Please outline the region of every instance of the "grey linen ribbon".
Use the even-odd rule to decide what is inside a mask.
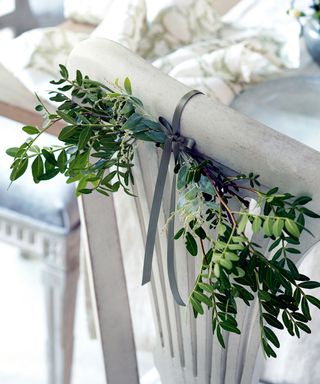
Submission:
[[[197,90],[192,90],[183,96],[179,102],[176,108],[173,116],[172,125],[165,119],[161,116],[159,119],[161,127],[167,138],[164,145],[157,178],[155,188],[151,210],[147,235],[144,260],[142,286],[151,280],[151,275],[153,255],[154,251],[156,234],[161,205],[171,154],[172,152],[176,164],[179,153],[187,149],[191,150],[195,144],[194,140],[180,135],[180,126],[181,116],[184,109],[189,100],[194,96],[203,93]],[[172,217],[168,225],[167,258],[167,267],[168,275],[171,291],[176,302],[180,305],[185,306],[178,290],[175,271],[174,258],[174,217]],[[176,176],[174,173],[173,178],[171,192],[169,218],[175,210],[176,188]]]

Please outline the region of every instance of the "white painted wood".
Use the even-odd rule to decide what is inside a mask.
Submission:
[[[71,380],[74,338],[74,328],[75,310],[79,272],[80,234],[80,227],[78,226],[66,237],[61,236],[56,238],[51,235],[50,241],[42,240],[43,248],[43,267],[42,276],[45,292],[47,327],[48,382],[50,384],[70,384]]]
[[[126,383],[139,384],[139,378],[135,350],[135,346],[128,298],[123,264],[116,219],[112,197],[106,199],[103,195],[95,194],[81,198],[80,211],[84,234],[84,243],[88,265],[94,280],[90,281],[92,290],[95,296],[97,324],[102,345],[107,379],[108,384],[122,384]]]
[[[189,309],[176,308],[168,288],[165,260],[166,235],[161,229],[166,219],[167,200],[166,196],[159,224],[151,288],[154,299],[154,312],[158,327],[159,340],[156,351],[156,363],[164,384],[178,383],[189,384],[256,384],[259,377],[260,363],[258,325],[255,308],[240,308],[239,320],[243,327],[243,336],[226,335],[227,350],[223,350],[212,338],[210,323],[204,316],[195,322]],[[199,150],[229,168],[245,173],[253,171],[260,174],[264,185],[277,186],[281,189],[296,194],[307,193],[313,196],[313,208],[318,209],[320,201],[319,191],[320,177],[314,170],[320,167],[320,154],[313,150],[221,104],[215,99],[202,95],[192,98],[184,110],[181,129],[184,135],[195,139]],[[141,99],[150,113],[171,120],[175,107],[180,99],[189,89],[177,81],[160,72],[142,59],[116,43],[103,39],[92,39],[80,43],[74,50],[69,59],[69,69],[74,75],[76,68],[96,80],[110,84],[117,78],[124,79],[127,75],[131,80],[134,94]],[[99,203],[84,197],[84,216],[88,231],[88,240],[92,247],[91,260],[93,267],[93,278],[97,293],[101,329],[108,336],[111,332],[108,316],[113,316],[112,297],[104,293],[112,286],[108,280],[110,272],[104,271],[106,261],[101,255],[106,247],[114,254],[110,268],[121,259],[116,230],[112,204],[98,198]],[[137,204],[141,219],[142,231],[146,233],[157,168],[154,147],[146,144],[139,148],[139,162],[137,166],[138,180],[136,184],[139,197]],[[178,244],[176,258],[178,281],[184,300],[193,287],[196,270],[199,266],[194,259],[186,255],[182,246]],[[113,332],[113,343],[102,342],[105,353],[113,356],[106,367],[107,373],[115,369],[110,362],[116,366],[121,358],[120,345],[123,338]],[[303,252],[320,240],[320,222],[313,222],[308,225],[316,236],[304,239]],[[117,313],[123,311],[129,320],[128,308],[121,309],[115,308]],[[126,296],[124,281],[120,287],[121,294]],[[108,229],[108,237],[102,229],[103,225]],[[134,353],[134,345],[125,353]],[[115,341],[119,337],[117,345]]]
[[[79,272],[78,269],[66,272],[47,266],[43,269],[43,281],[45,288],[46,314],[48,329],[47,343],[48,369],[48,384],[71,384],[72,365],[74,336],[73,332],[74,328],[74,323],[77,285]]]
[[[42,273],[45,296],[47,327],[47,383],[52,384],[70,384],[71,379],[73,348],[73,336],[76,293],[79,270],[79,248],[80,236],[78,227],[67,234],[53,226],[43,224],[10,210],[0,208],[0,240],[18,247],[23,254],[39,257],[42,263]]]

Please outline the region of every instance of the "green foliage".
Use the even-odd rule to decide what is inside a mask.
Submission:
[[[203,261],[189,299],[195,317],[204,314],[205,310],[211,311],[212,329],[222,347],[225,346],[224,331],[240,334],[237,318],[238,304],[242,301],[249,306],[255,298],[258,302],[262,346],[267,357],[277,357],[274,348],[281,346],[274,329],[286,329],[290,335],[300,336],[301,331],[311,333],[307,324],[311,319],[310,304],[320,309],[320,300],[313,296],[306,294],[304,290],[319,288],[320,284],[299,273],[293,258],[300,254],[299,246],[302,233],[311,233],[305,226],[309,221],[320,217],[307,206],[313,200],[308,196],[295,197],[289,193],[283,193],[276,187],[266,191],[261,187],[257,174],[224,175],[214,162],[186,149],[181,153],[176,165],[178,198],[176,214],[180,216],[183,226],[175,233],[174,240],[182,239],[189,254],[194,257],[200,256]],[[46,124],[43,129],[26,125],[23,129],[30,137],[19,147],[8,148],[7,154],[13,158],[11,178],[12,182],[22,176],[30,163],[33,178],[36,183],[53,178],[59,173],[67,176],[67,183],[77,182],[76,195],[98,192],[107,196],[121,188],[128,194],[132,194],[130,188],[133,182],[134,151],[139,140],[154,142],[158,146],[162,146],[167,138],[159,123],[148,116],[143,108],[142,102],[133,96],[130,80],[126,77],[123,90],[115,84],[116,91],[88,78],[77,71],[75,80],[70,80],[67,69],[60,65],[61,80],[51,82],[59,88],[52,92],[51,100],[59,103],[56,112],[50,113],[40,99],[36,108],[44,117]],[[66,122],[59,135],[62,145],[40,148],[35,144],[38,137],[58,121]],[[250,212],[248,201],[243,197],[249,194],[256,200],[258,209]],[[267,249],[263,248],[259,238],[269,242]]]
[[[38,127],[26,126],[22,128],[28,135],[37,135],[33,138],[29,139],[19,148],[11,148],[7,150],[7,154],[15,158],[12,167],[11,180],[15,180],[23,175],[27,168],[29,159],[33,160],[31,169],[34,181],[38,182],[50,179],[61,173],[68,177],[67,182],[78,182],[77,194],[90,193],[95,190],[106,195],[110,192],[115,192],[120,188],[130,195],[130,185],[133,181],[132,171],[134,150],[137,140],[164,142],[165,136],[158,123],[147,116],[142,108],[142,103],[132,96],[131,81],[126,77],[124,84],[126,93],[122,92],[116,93],[82,75],[80,71],[76,71],[76,80],[72,81],[68,79],[68,71],[64,66],[60,65],[61,80],[51,82],[58,87],[57,91],[52,91],[50,99],[60,104],[54,114],[49,113],[39,99],[39,104],[35,109],[43,113],[47,124],[41,131]],[[33,149],[36,138],[58,121],[66,122],[59,135],[59,139],[64,145],[45,148],[35,153]]]

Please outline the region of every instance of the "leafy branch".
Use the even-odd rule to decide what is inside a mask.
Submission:
[[[286,329],[290,334],[299,337],[301,332],[311,333],[307,324],[311,319],[310,304],[320,309],[320,299],[306,293],[306,289],[319,288],[320,284],[299,273],[292,257],[300,254],[300,237],[303,232],[311,233],[306,226],[306,218],[316,219],[320,216],[306,206],[313,200],[308,196],[296,197],[289,193],[282,193],[276,187],[266,191],[259,182],[259,176],[253,173],[225,175],[213,160],[207,159],[195,150],[186,149],[180,153],[176,164],[178,199],[175,215],[179,215],[183,224],[175,235],[175,240],[182,238],[191,257],[201,256],[202,264],[189,298],[195,317],[204,314],[205,308],[211,311],[213,332],[221,345],[225,346],[223,331],[241,334],[237,321],[238,303],[242,301],[249,306],[255,298],[258,302],[262,346],[267,356],[276,357],[274,349],[281,346],[273,328]],[[77,182],[76,195],[98,192],[107,195],[120,189],[131,195],[131,187],[134,182],[133,173],[135,150],[139,141],[148,141],[162,147],[167,137],[159,122],[149,116],[140,100],[133,96],[130,80],[126,77],[123,90],[117,82],[112,88],[92,80],[77,71],[75,80],[70,80],[68,72],[64,66],[60,66],[61,80],[51,82],[58,90],[51,92],[51,100],[59,104],[54,114],[50,113],[40,100],[35,109],[42,113],[45,121],[44,128],[26,126],[22,129],[31,136],[19,147],[7,149],[7,154],[13,157],[11,182],[24,175],[30,161],[33,178],[36,183],[53,178],[59,173],[65,175],[68,183]],[[66,123],[59,135],[62,145],[39,148],[36,144],[37,139],[53,124],[58,121]],[[249,206],[248,195],[257,203],[253,211]],[[266,249],[261,247],[261,237],[270,243]]]

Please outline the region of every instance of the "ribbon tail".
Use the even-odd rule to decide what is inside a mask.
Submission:
[[[178,305],[185,306],[185,304],[182,299],[179,292],[177,284],[175,269],[174,256],[174,215],[172,218],[171,215],[175,212],[176,194],[176,176],[174,173],[173,177],[171,193],[170,206],[169,216],[170,220],[168,226],[167,254],[167,266],[169,282],[172,294],[175,300]]]
[[[151,210],[148,229],[147,236],[145,252],[143,270],[142,285],[148,283],[151,279],[152,264],[155,242],[156,235],[158,222],[162,200],[165,183],[171,156],[172,144],[172,140],[167,139],[164,145],[157,178],[155,188]]]

